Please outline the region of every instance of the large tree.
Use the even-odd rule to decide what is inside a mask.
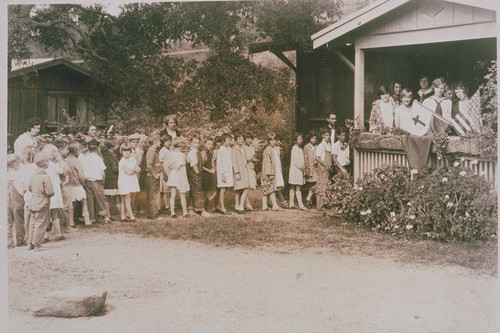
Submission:
[[[291,97],[286,73],[272,71],[257,66],[246,58],[245,52],[250,42],[262,37],[293,43],[304,49],[310,48],[310,34],[336,20],[340,16],[341,1],[325,0],[271,0],[259,2],[221,2],[132,4],[124,6],[119,16],[113,16],[105,12],[100,5],[83,6],[79,5],[9,6],[9,59],[24,59],[30,56],[29,44],[34,42],[84,60],[98,79],[107,89],[96,88],[95,93],[102,108],[109,108],[117,104],[129,109],[144,105],[157,114],[180,111],[187,112],[199,109],[209,110],[212,120],[223,118],[231,111],[261,101],[272,111],[282,106],[282,99]],[[184,62],[182,58],[168,56],[169,48],[177,41],[187,41],[194,46],[203,45],[211,50],[205,62]]]

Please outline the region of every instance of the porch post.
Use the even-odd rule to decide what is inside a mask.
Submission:
[[[355,58],[354,81],[354,119],[356,124],[357,122],[357,127],[360,128],[364,125],[364,84],[365,60],[363,48],[355,47]],[[359,179],[361,175],[361,166],[360,153],[356,150],[354,150],[354,179],[355,181]]]

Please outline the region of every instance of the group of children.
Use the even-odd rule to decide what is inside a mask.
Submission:
[[[9,154],[8,159],[8,205],[9,247],[28,245],[29,249],[41,249],[41,244],[49,240],[47,231],[50,222],[56,240],[64,240],[61,224],[69,231],[75,226],[74,215],[75,203],[81,202],[81,220],[86,225],[91,225],[98,221],[111,222],[110,203],[114,203],[122,221],[135,221],[134,202],[138,200],[140,192],[146,192],[147,214],[148,219],[160,219],[160,213],[164,210],[168,211],[171,217],[176,217],[176,199],[179,195],[182,216],[211,216],[213,212],[227,214],[226,194],[230,188],[234,193],[234,209],[238,214],[253,210],[247,193],[257,188],[256,153],[252,132],[225,134],[202,142],[200,137],[195,135],[188,139],[164,129],[147,137],[148,147],[140,147],[136,133],[119,143],[109,138],[101,142],[92,137],[88,142],[78,142],[46,144],[42,148],[29,145],[24,148],[21,154]],[[349,172],[349,147],[346,141],[346,132],[341,130],[337,134],[338,141],[332,145],[330,138],[330,129],[324,128],[318,134],[313,131],[305,138],[300,132],[295,136],[291,155],[288,182],[290,189],[289,204],[285,202],[282,192],[285,186],[282,165],[283,154],[279,141],[274,133],[267,134],[267,147],[263,150],[261,179],[262,199],[262,210],[282,210],[278,202],[283,206],[305,210],[312,207],[312,199],[318,184],[327,184],[334,166],[340,172]],[[309,189],[305,204],[302,199],[302,188],[307,184]],[[323,141],[317,145],[319,135]],[[13,236],[14,227],[16,236],[15,243]],[[318,208],[322,205],[317,199]]]

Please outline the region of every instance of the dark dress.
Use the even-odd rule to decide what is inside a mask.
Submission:
[[[206,171],[202,171],[202,188],[205,193],[214,192],[212,191],[217,191],[217,184],[216,173],[210,173]],[[203,164],[203,166],[207,169],[212,169],[214,168],[212,162],[213,157],[213,153],[214,152],[205,150],[204,152],[206,155],[206,160]]]
[[[200,173],[197,174],[194,169],[190,163],[186,163],[187,175],[190,189],[189,194],[188,200],[190,208],[194,208],[195,211],[203,211],[205,202],[204,198],[204,194],[202,188],[202,168],[203,166],[200,152],[196,152],[198,164],[196,165]]]
[[[105,191],[108,190],[114,190],[118,189],[118,169],[119,163],[117,155],[112,151],[106,151],[102,153],[105,166],[106,166],[104,187]],[[107,195],[112,195],[111,193]],[[110,193],[112,192],[107,192]]]

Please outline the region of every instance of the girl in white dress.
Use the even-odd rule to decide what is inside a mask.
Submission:
[[[170,203],[171,217],[177,217],[175,211],[175,201],[177,190],[179,194],[184,217],[188,215],[186,199],[186,192],[190,191],[186,168],[186,154],[183,152],[187,146],[187,142],[182,138],[174,138],[172,144],[174,150],[169,153],[167,161],[166,169],[168,169],[168,178],[167,185],[170,189],[171,193],[170,198]]]
[[[445,93],[446,82],[444,78],[436,78],[432,83],[432,87],[434,91],[433,95],[425,100],[422,104],[447,120],[451,122],[451,115],[452,101],[444,97],[444,91]]]
[[[302,210],[308,209],[303,205],[302,198],[301,187],[305,184],[304,176],[304,172],[305,164],[304,155],[303,151],[301,147],[304,141],[302,133],[298,133],[295,137],[295,143],[292,149],[291,153],[291,157],[289,175],[289,179],[288,183],[292,186],[290,187],[289,202],[289,208],[295,208],[294,197],[297,197],[298,208]]]
[[[131,193],[135,193],[140,191],[138,176],[141,170],[137,163],[136,159],[131,156],[132,148],[128,143],[121,144],[120,151],[122,157],[119,163],[118,186],[119,193],[122,197],[122,202],[120,215],[122,221],[126,221],[128,216],[131,221],[135,221],[135,217],[133,214],[131,202]]]
[[[395,127],[407,131],[410,127],[412,114],[412,110],[411,105],[413,95],[411,91],[405,88],[401,93],[401,105],[395,108]]]
[[[223,144],[220,148],[217,153],[216,167],[217,171],[217,185],[220,191],[219,196],[220,211],[224,214],[228,213],[224,205],[224,197],[227,189],[233,187],[233,175],[232,154],[232,150],[230,146],[233,139],[230,134],[226,133],[222,135]]]

